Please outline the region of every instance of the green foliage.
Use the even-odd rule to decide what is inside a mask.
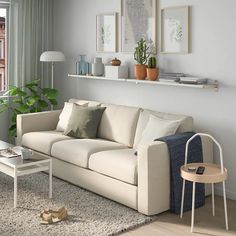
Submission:
[[[147,45],[145,39],[141,38],[140,41],[137,42],[137,47],[135,49],[134,55],[134,59],[140,64],[144,65],[146,64],[148,59],[150,55],[149,47]]]
[[[0,113],[4,113],[7,109],[11,111],[11,124],[9,129],[9,133],[11,137],[16,137],[16,119],[18,114],[32,113],[36,112],[40,112],[46,110],[48,110],[51,105],[57,105],[57,100],[58,92],[56,89],[44,88],[40,88],[40,80],[32,80],[23,87],[21,88],[13,86],[9,90],[9,95],[14,97],[11,101],[5,98],[0,98]]]
[[[156,68],[157,63],[156,62],[156,58],[154,57],[150,57],[148,60],[148,68]]]

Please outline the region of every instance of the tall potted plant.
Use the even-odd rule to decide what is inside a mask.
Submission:
[[[146,66],[147,61],[150,55],[149,48],[146,43],[145,39],[141,38],[140,41],[137,42],[137,46],[135,49],[134,55],[134,59],[136,60],[138,64],[135,64],[135,78],[139,80],[143,80],[145,79],[147,75]]]
[[[157,80],[159,73],[159,69],[157,68],[156,57],[153,56],[149,58],[148,62],[147,75],[147,79],[150,80],[154,81]]]
[[[33,80],[28,83],[22,87],[11,87],[8,92],[9,96],[13,98],[10,101],[5,98],[0,98],[0,113],[5,112],[3,111],[9,110],[11,115],[11,120],[10,118],[11,123],[9,129],[9,133],[11,137],[16,137],[16,119],[18,114],[32,113],[47,110],[52,106],[57,104],[57,100],[58,92],[56,89],[46,88],[40,88],[40,80]]]

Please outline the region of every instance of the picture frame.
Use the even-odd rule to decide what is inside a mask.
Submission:
[[[170,7],[161,9],[161,53],[170,54],[188,54],[190,50],[189,49],[189,17],[190,7],[188,6],[178,6],[176,7]]]
[[[126,53],[133,53],[137,43],[141,38],[144,38],[149,46],[152,54],[157,54],[157,0],[121,0],[121,52]]]
[[[119,15],[115,12],[111,12],[113,13],[106,13],[98,14],[96,17],[96,51],[99,52],[110,52],[112,53],[117,52],[117,15]]]

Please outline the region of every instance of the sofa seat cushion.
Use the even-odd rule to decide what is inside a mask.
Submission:
[[[108,176],[128,183],[133,185],[137,185],[137,156],[134,155],[135,151],[134,149],[121,149],[119,150],[115,150],[99,152],[92,155],[91,156],[89,160],[89,169]]]
[[[88,168],[88,161],[90,156],[94,153],[107,150],[118,149],[126,148],[126,146],[113,142],[101,139],[73,139],[69,140],[66,140],[57,142],[53,144],[51,153],[53,157],[73,164],[84,168]]]
[[[52,144],[58,141],[64,140],[71,139],[70,137],[63,135],[63,133],[62,132],[54,131],[41,131],[37,132],[30,132],[23,135],[22,140],[22,145],[26,147],[46,154],[51,155],[51,150]]]

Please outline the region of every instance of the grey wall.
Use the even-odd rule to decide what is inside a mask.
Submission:
[[[229,172],[229,179],[226,184],[228,195],[236,200],[236,160],[235,156],[236,124],[236,76],[235,63],[236,49],[235,45],[236,39],[235,27],[236,17],[235,11],[236,7],[236,0],[159,0],[158,15],[160,15],[160,8],[168,6],[188,5],[192,6],[191,15],[191,35],[192,53],[185,55],[159,55],[159,65],[162,70],[176,72],[183,72],[215,79],[220,81],[220,88],[219,92],[186,88],[166,87],[147,85],[139,85],[127,83],[89,80],[76,80],[68,79],[67,74],[75,72],[75,63],[79,54],[84,53],[88,55],[90,61],[96,54],[96,30],[95,26],[96,14],[106,12],[120,12],[120,0],[72,0],[68,1],[62,0],[54,0],[54,48],[62,51],[66,54],[67,60],[64,64],[56,64],[56,86],[61,92],[60,103],[71,97],[96,100],[114,103],[145,107],[162,111],[187,114],[194,117],[196,129],[214,135],[223,146],[225,164]],[[118,54],[99,54],[106,62],[115,56],[119,57],[123,62],[129,64],[131,69],[134,62],[132,54]],[[160,30],[160,18],[157,25]]]

